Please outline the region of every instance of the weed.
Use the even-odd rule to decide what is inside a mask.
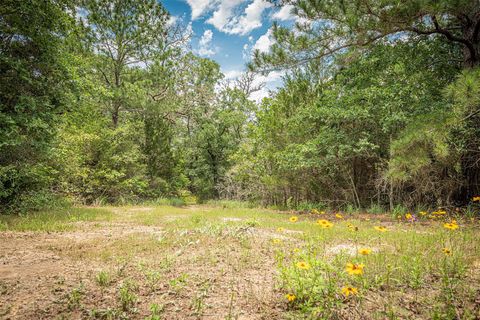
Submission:
[[[104,287],[108,286],[111,282],[111,278],[109,273],[105,271],[100,271],[96,276],[95,278],[96,282],[99,286]]]

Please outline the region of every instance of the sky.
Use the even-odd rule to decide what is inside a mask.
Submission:
[[[289,23],[293,18],[290,7],[276,8],[265,0],[160,0],[164,6],[175,19],[181,19],[192,27],[193,35],[190,45],[197,55],[215,60],[220,66],[227,79],[236,79],[245,69],[245,65],[250,59],[252,50],[268,51],[272,40],[270,28],[274,20],[283,23]],[[251,98],[258,101],[268,95],[269,90],[273,90],[281,85],[282,72],[274,72],[266,76],[259,76],[258,81],[266,84],[264,89],[253,94]]]

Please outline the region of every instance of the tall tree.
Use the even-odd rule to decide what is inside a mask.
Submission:
[[[297,31],[274,24],[273,29],[273,36],[276,41],[270,53],[255,52],[252,67],[263,70],[296,66],[311,61],[318,61],[324,58],[343,51],[350,47],[364,47],[383,39],[392,39],[402,37],[407,38],[436,36],[454,45],[458,45],[463,50],[463,56],[457,57],[462,60],[466,67],[473,67],[480,64],[480,0],[411,0],[407,1],[387,0],[356,0],[352,1],[336,0],[327,1],[321,0],[272,0],[279,6],[289,6],[297,19]]]
[[[68,55],[65,49],[65,41],[74,21],[68,13],[69,5],[67,1],[40,0],[24,1],[5,0],[0,5],[0,204],[7,205],[18,199],[24,194],[34,192],[51,180],[50,169],[44,161],[49,151],[51,139],[55,132],[54,125],[58,115],[64,111],[65,101],[65,94],[68,90],[69,75],[66,62]]]
[[[97,69],[103,78],[107,87],[112,93],[112,98],[109,104],[109,109],[113,125],[117,126],[121,110],[128,108],[125,96],[125,80],[131,66],[142,66],[154,59],[156,55],[163,53],[165,39],[168,35],[167,26],[169,15],[162,5],[157,0],[84,0],[85,19],[91,28],[94,48],[102,56]]]

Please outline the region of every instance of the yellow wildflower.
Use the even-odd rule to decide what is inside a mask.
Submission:
[[[442,251],[443,251],[445,255],[449,256],[453,254],[452,253],[451,249],[447,248],[443,248]]]
[[[277,230],[277,232],[283,232],[286,230],[282,227],[278,227]]]
[[[296,216],[291,216],[289,219],[289,221],[293,223],[298,221],[298,217]]]
[[[310,267],[309,263],[302,261],[296,263],[297,268],[304,270],[309,270],[310,268]]]
[[[405,216],[405,217],[407,220],[411,220],[413,217],[411,213],[407,213]]]
[[[312,209],[310,213],[313,214],[317,215],[321,213],[316,209]]]
[[[357,251],[362,255],[369,255],[372,251],[372,249],[368,248],[362,248]]]
[[[289,294],[285,295],[286,299],[290,302],[293,302],[296,298],[297,297],[293,294]]]
[[[473,202],[480,202],[480,196],[474,196],[472,199]]]
[[[343,216],[340,214],[338,213],[334,216],[339,219],[343,219]]]
[[[422,216],[424,216],[428,214],[428,213],[424,211],[422,211],[418,213]]]
[[[364,266],[363,264],[359,264],[347,263],[346,268],[347,273],[351,275],[362,275]]]
[[[352,287],[346,286],[348,287],[343,287],[341,290],[344,296],[347,297],[350,295],[356,295],[358,293],[358,289],[354,287]]]
[[[452,230],[454,230],[459,228],[458,224],[451,222],[450,223],[446,223],[444,224],[444,228]]]
[[[330,221],[323,219],[321,219],[317,221],[317,224],[321,226],[323,228],[331,228],[333,225],[333,223],[329,222]]]
[[[374,229],[381,232],[387,232],[388,230],[386,227],[382,226],[374,226]]]

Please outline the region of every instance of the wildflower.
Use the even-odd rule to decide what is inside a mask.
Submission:
[[[277,232],[283,232],[286,230],[282,227],[278,227],[277,230]]]
[[[285,295],[286,299],[290,302],[293,302],[296,298],[297,297],[293,294],[287,294]]]
[[[309,263],[302,261],[296,263],[297,268],[304,270],[309,270],[310,268],[310,267]]]
[[[313,214],[317,215],[321,213],[316,209],[312,209],[310,213]]]
[[[356,295],[358,293],[358,289],[354,287],[352,287],[346,286],[348,287],[343,287],[341,290],[344,296],[347,297],[350,295]]]
[[[347,223],[347,227],[352,231],[358,231],[358,227],[355,226],[349,223],[348,225]]]
[[[457,225],[455,221],[449,223],[445,223],[444,225],[444,228],[451,230],[454,230],[459,228],[458,223]]]
[[[340,214],[338,213],[334,216],[339,219],[343,219],[343,216]]]
[[[363,264],[359,264],[347,263],[346,268],[347,273],[351,275],[362,275],[364,266]]]
[[[299,248],[295,248],[294,247],[293,252],[296,253],[300,252],[300,249]]]
[[[317,224],[321,226],[323,228],[331,228],[333,225],[333,223],[329,222],[330,221],[323,219],[321,219],[317,221]]]
[[[298,217],[297,216],[293,216],[289,218],[289,221],[293,223],[298,221]]]
[[[411,220],[413,217],[411,213],[407,213],[405,216],[405,217],[407,220]]]
[[[448,256],[452,255],[452,253],[451,249],[447,248],[443,248],[442,250],[445,255]]]
[[[325,211],[321,211],[320,214],[325,214]]]
[[[433,215],[438,215],[436,216],[441,215],[445,215],[446,213],[447,212],[443,210],[440,210],[432,212]]]
[[[282,240],[280,239],[276,239],[278,238],[272,240],[273,244],[281,244],[282,242]]]
[[[362,255],[369,255],[372,251],[372,249],[368,248],[362,248],[357,251]]]
[[[473,202],[480,202],[480,196],[474,196],[472,199]]]
[[[424,211],[422,211],[418,213],[422,216],[424,216],[428,214],[428,213]]]
[[[382,226],[375,226],[374,229],[381,232],[387,232],[388,230],[386,227]]]

